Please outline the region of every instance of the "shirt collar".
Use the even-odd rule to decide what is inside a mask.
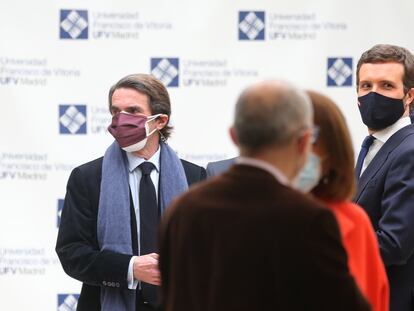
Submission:
[[[238,157],[235,161],[237,165],[238,164],[246,165],[251,166],[262,169],[266,171],[276,178],[281,184],[285,185],[289,185],[289,182],[287,178],[279,169],[272,165],[264,161],[252,158],[246,157]]]
[[[391,136],[404,127],[411,124],[411,122],[410,117],[402,117],[396,122],[390,126],[382,130],[376,132],[372,134],[374,137],[383,143],[385,143]]]
[[[128,168],[131,173],[142,163],[146,161],[149,162],[153,163],[157,172],[159,172],[160,152],[160,145],[157,150],[152,157],[147,160],[143,159],[145,158],[138,157],[129,152],[126,152],[127,157],[128,161]]]

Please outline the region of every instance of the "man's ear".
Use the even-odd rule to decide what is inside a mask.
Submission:
[[[165,114],[163,114],[158,117],[157,117],[155,121],[156,123],[156,128],[159,130],[163,129],[168,123],[169,117]]]
[[[412,105],[412,104],[414,100],[414,88],[412,88],[407,92],[406,99],[406,104]]]
[[[238,138],[237,137],[236,132],[233,126],[231,128],[230,126],[229,132],[231,139],[236,146],[239,146]]]
[[[310,142],[312,138],[312,134],[310,130],[308,130],[302,135],[301,135],[297,141],[297,145],[299,153],[302,154],[308,151],[308,148],[312,147]]]

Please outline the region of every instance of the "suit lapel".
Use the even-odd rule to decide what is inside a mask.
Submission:
[[[362,174],[358,182],[358,190],[355,199],[356,203],[365,189],[369,181],[373,179],[377,173],[386,162],[391,152],[400,145],[403,140],[409,135],[414,134],[414,125],[410,125],[401,129],[391,136],[381,148],[377,153],[371,162]]]

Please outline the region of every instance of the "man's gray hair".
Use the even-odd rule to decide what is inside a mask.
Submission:
[[[241,146],[251,150],[273,145],[278,145],[283,146],[288,143],[303,130],[312,126],[313,112],[311,101],[305,92],[284,81],[264,81],[246,89],[240,96],[236,105],[234,127],[238,141]]]

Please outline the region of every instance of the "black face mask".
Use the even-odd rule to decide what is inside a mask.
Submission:
[[[369,128],[375,130],[380,130],[385,128],[395,123],[399,119],[400,119],[405,112],[403,99],[398,99],[392,98],[379,94],[375,92],[371,92],[363,96],[358,97],[360,113],[364,124]]]

